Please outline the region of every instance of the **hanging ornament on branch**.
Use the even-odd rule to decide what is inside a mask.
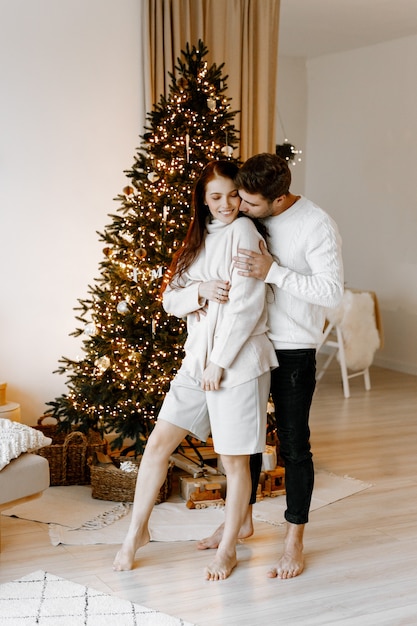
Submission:
[[[159,174],[156,172],[151,172],[149,173],[148,173],[147,177],[150,182],[153,183],[157,182],[159,179]]]
[[[187,163],[191,162],[190,161],[190,137],[189,133],[186,133],[185,140],[186,158]]]
[[[100,374],[104,373],[110,366],[111,362],[108,356],[104,355],[104,356],[97,358],[94,364],[97,368]]]
[[[222,147],[221,151],[225,156],[230,157],[233,155],[233,147],[229,146],[231,145],[227,145],[223,147]]]
[[[188,86],[188,81],[185,77],[181,76],[178,80],[177,83],[179,89],[182,93]]]
[[[216,109],[216,102],[215,98],[211,97],[207,98],[207,104],[208,108],[212,111],[215,111]]]
[[[225,156],[230,157],[232,156],[233,152],[233,147],[229,145],[228,144],[228,132],[226,131],[225,135],[225,139],[226,145],[222,147],[221,151]]]
[[[136,255],[138,259],[143,260],[146,256],[147,252],[145,248],[144,247],[140,247],[135,250],[135,255]]]
[[[128,313],[129,313],[130,308],[128,302],[125,300],[121,301],[117,304],[117,312],[120,314],[125,315]]]
[[[94,322],[88,322],[84,328],[83,334],[90,337],[97,335],[98,331],[96,326]]]

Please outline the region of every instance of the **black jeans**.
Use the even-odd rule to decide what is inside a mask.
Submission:
[[[296,350],[276,350],[279,366],[271,372],[271,393],[275,408],[275,413],[280,449],[280,453],[285,465],[285,478],[287,509],[285,513],[285,518],[288,522],[296,524],[304,524],[308,522],[308,518],[314,482],[314,469],[310,444],[309,414],[316,383],[316,349],[300,349]],[[258,459],[251,459],[251,469],[253,488],[250,502],[254,504],[254,487],[258,484],[261,460],[262,455],[252,455]]]

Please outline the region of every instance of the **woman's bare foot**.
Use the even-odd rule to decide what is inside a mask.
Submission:
[[[211,536],[204,538],[198,542],[197,549],[201,550],[210,549],[217,549],[220,543],[223,536],[224,527],[224,523],[217,528]],[[238,534],[238,539],[242,540],[248,538],[253,535],[254,532],[252,516],[252,507],[250,506],[247,514],[242,525]]]
[[[229,577],[233,569],[236,567],[237,563],[236,552],[230,553],[222,552],[218,551],[212,563],[206,568],[205,572],[205,576],[206,580],[223,580]]]
[[[128,535],[125,539],[113,562],[113,570],[118,571],[132,570],[136,552],[141,547],[150,541],[150,536],[147,528],[137,536],[133,536],[132,538]]]

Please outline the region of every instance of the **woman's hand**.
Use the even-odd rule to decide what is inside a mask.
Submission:
[[[209,362],[203,373],[202,382],[201,386],[203,390],[208,391],[218,390],[220,385],[221,377],[222,379],[224,369],[221,367],[211,362]]]
[[[197,321],[199,322],[201,318],[205,317],[207,314],[207,307],[208,307],[207,303],[202,307],[192,312],[190,315],[194,315],[195,316]]]
[[[230,288],[230,284],[228,281],[214,280],[209,281],[200,283],[199,288],[199,297],[208,300],[222,304],[228,302],[228,295]]]

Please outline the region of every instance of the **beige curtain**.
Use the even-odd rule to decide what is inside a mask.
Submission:
[[[231,109],[240,111],[233,120],[240,133],[240,157],[244,160],[257,152],[275,152],[276,100],[276,87],[278,63],[278,41],[280,0],[142,0],[142,14],[143,52],[149,67],[144,68],[146,110],[150,111],[154,103],[159,101],[161,94],[168,95],[168,88],[171,81],[168,72],[176,73],[174,67],[187,42],[193,47],[201,38],[209,50],[207,63],[224,64],[223,74],[228,75],[227,82],[228,90],[226,95],[231,98]]]

